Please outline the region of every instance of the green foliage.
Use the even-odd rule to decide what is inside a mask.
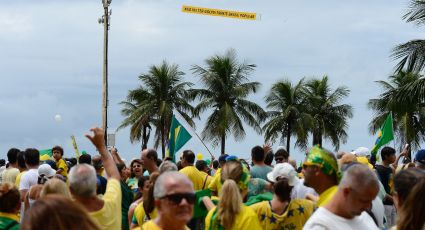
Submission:
[[[194,110],[194,114],[198,116],[205,111],[209,109],[213,110],[207,119],[206,125],[202,132],[202,136],[204,140],[212,141],[213,145],[218,145],[221,141],[221,153],[223,154],[225,150],[225,140],[231,133],[236,140],[242,140],[245,136],[245,130],[243,125],[243,121],[260,133],[261,131],[260,122],[265,119],[266,114],[260,106],[246,98],[252,93],[256,93],[260,85],[260,82],[249,82],[249,76],[256,66],[252,64],[239,63],[234,50],[229,50],[223,56],[215,55],[205,60],[206,67],[194,65],[192,69],[194,74],[199,76],[204,87],[201,89],[194,89],[190,91],[191,98],[200,100]]]
[[[418,73],[400,72],[395,75],[389,77],[389,81],[380,81],[376,82],[383,88],[383,91],[377,99],[370,99],[368,105],[370,109],[374,110],[375,115],[369,125],[370,132],[375,133],[379,130],[387,115],[391,112],[393,113],[394,124],[393,125],[397,143],[400,145],[400,150],[408,142],[411,146],[413,151],[419,148],[421,141],[425,141],[425,112],[423,95],[425,83],[423,78]]]
[[[171,65],[164,61],[158,66],[151,66],[148,73],[140,75],[139,78],[142,84],[138,88],[129,91],[126,101],[121,103],[124,107],[122,113],[126,118],[119,128],[131,126],[130,141],[140,140],[140,136],[141,128],[152,123],[156,128],[155,135],[155,149],[161,144],[163,156],[165,155],[165,144],[168,139],[169,130],[171,122],[173,109],[179,111],[189,124],[193,125],[193,121],[191,117],[194,108],[189,104],[189,94],[188,90],[193,84],[189,82],[184,82],[183,77],[184,73],[178,70],[178,65]]]
[[[290,140],[291,136],[297,137],[296,146],[305,149],[307,146],[308,132],[313,123],[312,116],[307,113],[305,88],[304,79],[300,80],[295,86],[289,80],[285,79],[274,84],[265,99],[267,103],[267,109],[271,109],[267,113],[268,120],[263,127],[266,141],[270,141],[274,142],[280,135],[282,144],[286,138],[286,148],[289,153],[290,150]]]

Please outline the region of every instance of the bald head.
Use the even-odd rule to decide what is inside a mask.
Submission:
[[[378,189],[379,190],[378,178],[377,178],[376,174],[371,171],[366,165],[360,164],[357,164],[350,166],[344,173],[339,185],[341,187],[349,187],[353,188],[360,189],[368,187],[374,187]]]
[[[189,192],[194,192],[193,184],[192,183],[187,176],[183,174],[176,171],[167,171],[169,172],[165,172],[160,175],[155,183],[154,188],[154,199],[158,199],[165,196],[169,192],[179,187],[183,187],[188,188]]]
[[[96,182],[97,184],[96,172],[92,165],[84,164],[80,164],[71,168],[69,175],[69,183],[70,189],[73,195],[79,197],[87,197],[96,196]]]

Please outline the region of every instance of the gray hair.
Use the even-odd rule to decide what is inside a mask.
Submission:
[[[342,178],[339,185],[342,186],[348,186],[352,188],[364,188],[372,186],[374,186],[379,189],[379,183],[376,174],[365,165],[361,164],[354,164],[344,171]]]
[[[168,161],[164,161],[159,167],[159,173],[161,174],[168,171],[178,171],[178,169],[177,165],[172,162],[167,160]]]
[[[179,172],[175,171],[168,171],[163,173],[157,178],[157,179],[154,186],[154,190],[153,194],[155,199],[158,199],[167,195],[167,182],[173,182],[179,184],[185,183],[189,185],[193,191],[193,185],[192,183],[187,176]]]
[[[80,164],[71,168],[69,175],[69,185],[73,195],[77,196],[78,197],[87,197],[96,196],[96,189],[97,181],[96,172],[93,166],[86,164]]]

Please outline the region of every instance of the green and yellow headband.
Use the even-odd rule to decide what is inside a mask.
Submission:
[[[336,176],[337,180],[339,181],[341,177],[336,159],[332,157],[332,153],[326,150],[321,148],[318,146],[313,146],[315,147],[311,148],[309,152],[306,160],[303,165],[312,166],[310,165],[318,166],[323,173],[330,176]]]

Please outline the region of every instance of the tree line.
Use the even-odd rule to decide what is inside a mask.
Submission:
[[[295,138],[295,147],[305,149],[311,136],[312,145],[320,144],[327,139],[337,150],[341,143],[346,143],[347,139],[348,120],[354,115],[352,105],[342,103],[349,95],[350,91],[345,85],[331,89],[327,75],[320,78],[315,77],[294,82],[288,79],[280,80],[273,84],[264,98],[266,105],[265,109],[247,98],[251,95],[257,93],[261,84],[249,79],[257,65],[239,61],[234,50],[228,50],[225,54],[212,56],[206,59],[203,65],[193,65],[191,69],[193,75],[199,77],[202,88],[193,88],[194,84],[183,80],[184,74],[176,64],[170,64],[164,61],[159,65],[151,65],[148,72],[140,75],[141,85],[129,91],[126,100],[121,102],[122,108],[121,113],[125,118],[118,129],[130,126],[130,142],[141,142],[142,148],[146,149],[153,126],[155,130],[154,147],[161,145],[163,157],[169,134],[173,108],[177,110],[190,125],[194,126],[194,120],[204,113],[208,114],[201,136],[205,140],[216,146],[221,145],[221,154],[225,153],[226,140],[232,135],[238,142],[245,137],[245,125],[249,125],[258,133],[264,135],[265,141],[286,143],[286,149],[290,151],[291,137]],[[425,40],[416,39],[397,46],[392,50],[391,57],[399,61],[394,68],[394,74],[388,77],[387,81],[381,80],[376,83],[383,89],[379,97],[368,100],[368,108],[374,111],[374,116],[368,125],[371,135],[376,133],[389,113],[393,114],[394,121],[393,125],[397,144],[402,148],[406,143],[411,145],[413,150],[418,149],[425,138],[425,79],[422,73],[425,67]],[[411,0],[409,10],[403,17],[406,21],[421,25],[425,23],[425,2],[421,0]]]

